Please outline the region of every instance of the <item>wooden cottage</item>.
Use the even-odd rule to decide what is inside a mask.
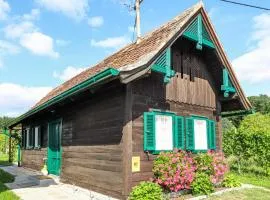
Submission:
[[[54,89],[30,110],[18,118],[9,128],[22,124],[22,166],[39,170],[44,166],[44,158],[47,159],[48,173],[59,176],[62,182],[73,184],[104,194],[117,198],[125,199],[133,186],[152,177],[152,162],[156,154],[162,151],[169,151],[180,149],[196,152],[211,149],[222,150],[222,140],[221,117],[235,114],[243,114],[251,111],[251,106],[244,94],[207,14],[202,4],[198,3],[159,28],[146,35],[138,42],[130,44],[114,54],[108,57],[95,66],[89,68],[73,78]]]

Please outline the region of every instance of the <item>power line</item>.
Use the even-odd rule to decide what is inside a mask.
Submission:
[[[233,1],[225,0],[219,0],[221,1],[234,4],[239,5],[240,5],[253,8],[259,9],[263,10],[270,11],[270,8],[267,8],[253,5],[242,3]]]

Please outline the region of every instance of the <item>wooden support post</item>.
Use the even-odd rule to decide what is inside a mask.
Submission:
[[[122,144],[122,148],[123,170],[123,190],[122,192],[124,199],[128,199],[127,198],[130,192],[132,180],[132,151],[133,153],[132,146],[132,106],[133,102],[132,97],[132,87],[131,83],[130,83],[126,85],[125,104],[124,116],[125,118],[123,130]]]
[[[12,161],[12,154],[11,141],[11,131],[13,130],[9,129],[9,163],[13,162]]]

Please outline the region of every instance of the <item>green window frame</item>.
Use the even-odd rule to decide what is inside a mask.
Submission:
[[[153,111],[151,112],[145,112],[144,115],[144,150],[153,154],[157,154],[161,152],[162,151],[156,149],[156,134],[155,125],[156,127],[155,120],[155,116],[158,115],[172,116],[172,129],[173,149],[175,148],[180,149],[184,149],[185,147],[184,134],[184,117],[175,115],[174,113],[157,111]],[[171,150],[162,150],[163,151],[173,151]]]
[[[198,152],[205,152],[208,150],[216,150],[216,122],[205,117],[197,116],[191,116],[193,117],[186,118],[186,149],[195,153]],[[196,149],[195,146],[195,139],[194,124],[194,120],[204,120],[206,121],[207,129],[207,149]]]

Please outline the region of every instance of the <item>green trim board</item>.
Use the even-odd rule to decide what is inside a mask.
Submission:
[[[190,40],[197,42],[196,47],[198,50],[202,50],[203,46],[203,45],[214,49],[215,47],[215,46],[203,22],[203,20],[201,14],[199,14],[191,23],[184,32],[182,36]]]
[[[221,91],[225,92],[224,93],[224,97],[229,97],[229,94],[232,93],[236,93],[236,90],[231,81],[231,79],[230,79],[228,70],[225,67],[223,70],[223,85],[221,85]]]
[[[221,115],[223,117],[229,117],[238,116],[242,116],[252,114],[256,113],[255,112],[255,110],[253,109],[249,110],[242,110],[230,112],[222,112]]]
[[[153,65],[152,64],[151,70],[155,72],[162,73],[164,76],[164,83],[169,83],[171,78],[175,75],[175,71],[173,69],[172,71],[171,60],[171,47],[167,48],[165,52],[161,54]]]
[[[79,84],[56,96],[46,102],[27,112],[19,117],[8,126],[12,126],[15,125],[18,123],[22,120],[44,109],[69,97],[80,92],[81,91],[90,87],[109,78],[118,76],[120,72],[119,70],[112,68],[108,68],[100,72]]]

